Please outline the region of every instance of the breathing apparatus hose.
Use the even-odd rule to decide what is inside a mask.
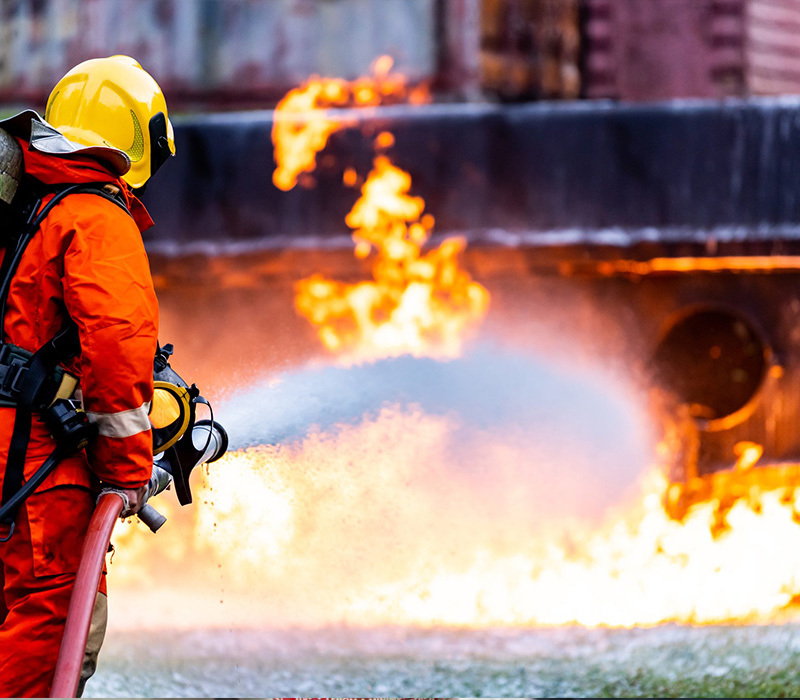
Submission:
[[[114,526],[125,505],[120,494],[111,491],[101,494],[89,525],[70,603],[50,697],[75,697],[78,686],[100,579]]]

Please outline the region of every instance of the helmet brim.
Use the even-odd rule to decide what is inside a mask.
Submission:
[[[102,163],[108,167],[114,175],[122,177],[131,168],[131,161],[127,154],[120,150],[111,147],[87,146],[70,140],[44,120],[35,110],[25,110],[4,120],[0,120],[0,127],[12,135],[27,140],[32,148],[38,151],[52,155],[63,157],[89,157]]]

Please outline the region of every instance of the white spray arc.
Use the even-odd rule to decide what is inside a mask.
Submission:
[[[400,611],[392,612],[397,590],[379,604],[388,617],[375,616],[376,592],[397,586],[408,595],[427,576],[442,570],[465,571],[486,556],[522,557],[532,562],[554,537],[562,537],[574,523],[597,523],[627,492],[652,455],[645,418],[633,394],[612,377],[595,372],[558,370],[546,361],[479,344],[463,358],[445,362],[405,357],[349,368],[318,366],[293,371],[233,396],[217,409],[230,427],[232,454],[209,470],[198,490],[196,522],[179,524],[184,535],[178,554],[150,560],[150,604],[125,621],[131,626],[260,626],[360,624],[409,623]],[[111,573],[127,588],[130,576],[127,544]],[[177,596],[170,588],[173,576],[190,572],[196,585]],[[141,561],[134,580],[141,581]]]

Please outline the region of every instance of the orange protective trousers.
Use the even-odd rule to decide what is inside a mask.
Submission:
[[[0,697],[48,697],[55,669],[53,659],[57,658],[63,634],[66,616],[85,535],[95,502],[88,490],[78,487],[64,486],[37,493],[30,497],[20,510],[14,534],[8,541],[0,544]],[[105,575],[101,582],[101,591],[105,593]]]

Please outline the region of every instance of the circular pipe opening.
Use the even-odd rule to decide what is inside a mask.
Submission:
[[[770,349],[754,326],[739,313],[725,309],[700,309],[684,314],[671,325],[657,347],[653,359],[653,375],[656,383],[688,407],[690,413],[705,430],[727,429],[748,415],[769,368]]]

